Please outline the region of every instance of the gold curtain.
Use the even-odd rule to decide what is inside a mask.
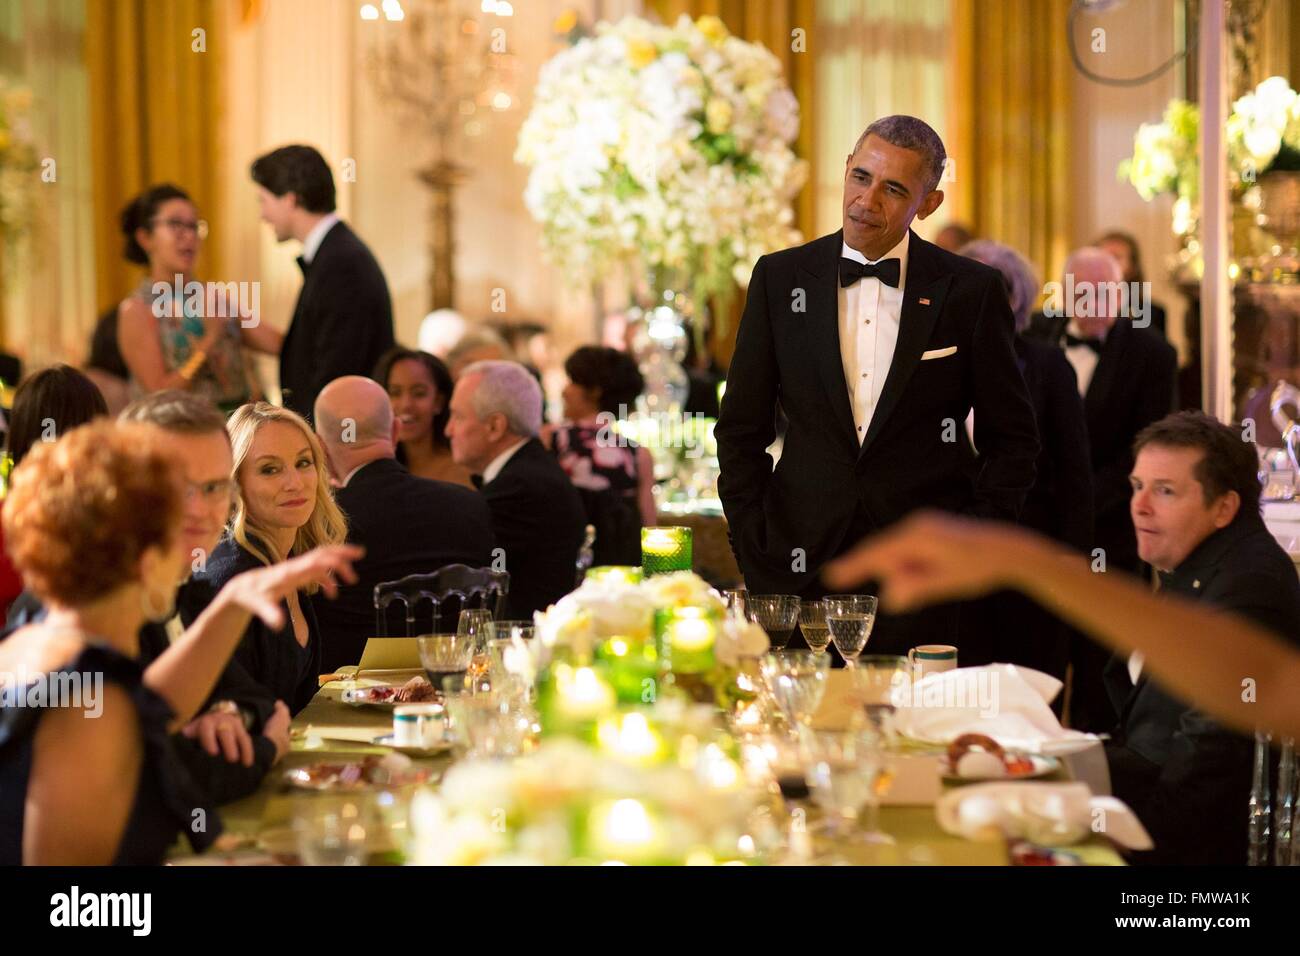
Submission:
[[[124,260],[118,218],[124,204],[146,186],[170,181],[190,193],[214,233],[220,229],[221,209],[218,168],[222,151],[219,137],[221,60],[224,45],[214,0],[87,0],[85,54],[89,80],[95,233],[96,304],[102,312],[124,297],[140,280],[140,269]],[[219,244],[208,241],[199,267],[205,276],[221,276]]]
[[[674,23],[683,13],[695,18],[706,15],[716,15],[733,34],[748,41],[763,43],[782,64],[785,76],[800,105],[801,124],[794,148],[797,155],[809,162],[810,170],[815,169],[814,152],[816,118],[813,93],[814,59],[813,29],[815,18],[815,0],[765,0],[759,3],[748,0],[649,0],[646,6],[666,24]],[[795,223],[807,239],[814,237],[815,193],[812,175],[794,201]],[[724,325],[725,335],[714,337],[710,350],[724,365],[728,363],[733,347],[744,297],[736,296],[730,306],[731,317]],[[795,29],[804,30],[802,52],[795,52],[792,34]]]
[[[945,185],[952,207],[951,217],[968,223],[976,235],[1006,243],[1025,255],[1044,279],[1057,275],[1069,250],[1074,185],[1070,141],[1073,72],[1065,34],[1069,0],[952,0],[952,105],[956,115],[948,152],[956,161],[953,182]]]

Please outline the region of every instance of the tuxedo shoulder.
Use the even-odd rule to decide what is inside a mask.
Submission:
[[[761,259],[765,267],[775,269],[787,269],[800,265],[833,257],[837,259],[842,245],[842,232],[838,232],[815,238],[800,245],[765,254]]]
[[[1150,328],[1139,328],[1135,326],[1131,326],[1135,341],[1139,342],[1141,347],[1151,355],[1166,361],[1177,363],[1177,350],[1157,332]]]

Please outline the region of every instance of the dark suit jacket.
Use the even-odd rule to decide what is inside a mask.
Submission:
[[[1018,360],[1035,414],[1041,446],[1035,465],[1036,479],[1026,498],[1020,523],[1084,552],[1090,548],[1093,537],[1093,493],[1087,429],[1083,402],[1079,395],[1075,371],[1061,349],[1018,336],[1015,345]]]
[[[305,278],[280,355],[280,382],[284,395],[283,404],[310,421],[316,397],[326,384],[342,375],[371,375],[380,357],[394,345],[392,306],[384,275],[369,249],[344,222],[339,221],[326,234],[309,266],[299,259]]]
[[[280,602],[286,624],[281,631],[272,630],[257,617],[253,617],[232,657],[232,663],[240,666],[249,679],[273,699],[283,700],[293,714],[297,714],[310,702],[318,688],[318,677],[321,673],[321,644],[318,625],[311,600],[300,593],[299,604],[308,627],[308,642],[305,648],[298,644],[289,623],[290,615],[288,601]],[[198,584],[209,584],[213,594],[236,574],[266,566],[227,536],[220,543],[209,558],[205,569],[193,577]],[[194,596],[203,593],[197,589],[186,594],[177,606],[187,628],[208,603]]]
[[[1107,336],[1084,400],[1093,473],[1096,546],[1105,549],[1108,566],[1137,571],[1140,564],[1129,509],[1131,494],[1129,478],[1135,460],[1131,448],[1138,433],[1146,426],[1166,416],[1174,409],[1177,355],[1173,347],[1149,330],[1134,328],[1130,322],[1120,318]],[[1047,318],[1039,327],[1043,339],[1059,345],[1069,318],[1062,316]]]
[[[348,541],[366,547],[366,556],[353,564],[359,579],[356,584],[342,586],[335,601],[320,595],[313,601],[322,637],[322,661],[325,672],[359,662],[367,638],[375,634],[374,586],[415,573],[429,573],[454,562],[482,568],[490,563],[493,543],[491,520],[487,505],[476,491],[453,484],[414,476],[394,458],[377,460],[362,467],[335,496],[348,520]],[[403,635],[401,606],[390,607],[389,635]]]
[[[1121,718],[1107,750],[1114,793],[1133,808],[1157,844],[1152,852],[1134,855],[1136,862],[1244,865],[1247,853],[1248,800],[1252,783],[1254,739],[1228,730],[1167,691],[1143,673],[1134,687],[1129,678],[1126,659],[1113,657],[1104,672],[1107,688]],[[1257,515],[1242,515],[1233,524],[1208,536],[1174,572],[1161,575],[1162,591],[1201,601],[1244,615],[1295,645],[1300,645],[1300,584],[1293,564]]]
[[[516,451],[495,478],[481,488],[490,513],[496,545],[504,551],[505,569],[511,576],[506,610],[510,619],[531,619],[534,611],[542,610],[575,588],[577,556],[584,533],[586,519],[582,501],[564,470],[537,439],[531,439]]]
[[[989,267],[946,252],[912,234],[897,345],[881,397],[863,441],[859,442],[841,362],[837,292],[841,231],[762,258],[755,265],[716,431],[721,471],[718,488],[747,587],[754,593],[799,593],[827,561],[846,547],[845,534],[856,514],[868,530],[885,527],[918,508],[931,507],[1014,521],[1033,479],[1038,443],[1032,410],[1012,345],[1013,321],[1000,277]],[[772,442],[778,401],[790,423],[776,470],[764,449]],[[964,438],[964,421],[974,406],[978,461]],[[954,347],[956,353],[922,361],[922,352]],[[807,558],[804,570],[791,570],[800,552]]]

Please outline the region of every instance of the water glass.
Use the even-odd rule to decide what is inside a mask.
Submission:
[[[315,794],[294,799],[292,826],[302,864],[310,866],[360,866],[366,863],[370,844],[376,835],[377,819],[369,795],[341,795]]]
[[[824,653],[830,641],[830,636],[826,619],[826,608],[825,601],[801,601],[799,615],[799,628],[808,647],[818,654]]]
[[[750,595],[746,603],[750,617],[764,629],[768,636],[772,649],[784,649],[797,623],[800,609],[800,598],[796,595]]]
[[[786,650],[772,653],[763,660],[762,674],[768,691],[786,717],[796,726],[809,726],[820,704],[826,688],[830,660],[828,656],[802,650]]]
[[[874,625],[877,609],[877,598],[869,595],[832,595],[824,599],[827,625],[833,642],[849,667],[853,667],[866,644]]]

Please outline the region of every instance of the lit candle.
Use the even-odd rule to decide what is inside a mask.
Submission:
[[[692,530],[687,527],[648,527],[642,529],[642,566],[645,574],[649,575],[677,571],[690,571],[692,563]]]
[[[576,721],[594,720],[614,708],[616,700],[614,689],[591,667],[581,667],[571,670],[566,668],[557,674],[557,702],[560,713],[568,719]]]
[[[626,584],[635,584],[641,582],[643,578],[643,568],[632,566],[611,565],[590,568],[586,573],[585,579],[601,582],[608,582]]]
[[[643,766],[655,763],[664,755],[663,739],[652,727],[644,714],[632,712],[619,717],[606,718],[598,724],[597,739],[603,750],[627,762]]]
[[[588,832],[591,849],[598,857],[631,863],[652,862],[662,851],[664,840],[663,827],[640,801],[626,798],[600,804],[592,809],[588,822]]]

